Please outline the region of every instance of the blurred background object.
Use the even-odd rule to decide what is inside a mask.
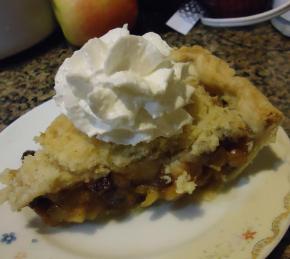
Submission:
[[[142,33],[152,31],[160,33],[168,30],[168,27],[166,25],[166,21],[185,3],[189,0],[139,0],[139,9],[142,10],[139,14],[137,28],[138,26],[138,33]]]
[[[272,25],[279,31],[284,35],[290,37],[290,10],[282,15],[273,19],[272,20]],[[274,8],[279,6],[287,2],[289,2],[289,0],[274,0],[273,8],[274,6]]]
[[[272,8],[272,0],[199,0],[199,1],[203,7],[207,10],[210,17],[219,18],[225,18],[242,17],[252,15],[263,12]]]
[[[120,27],[127,23],[130,30],[134,26],[138,12],[137,0],[84,0],[52,0],[54,11],[60,26],[68,42],[76,46],[81,46],[91,38],[101,36],[113,28]]]
[[[47,37],[55,28],[55,23],[49,0],[0,0],[0,59],[10,56],[30,47]]]
[[[54,10],[57,19],[63,33],[68,42],[75,46],[82,46],[88,39],[101,36],[109,30],[127,23],[131,31],[136,34],[141,34],[150,31],[161,33],[168,31],[166,22],[178,9],[182,11],[177,18],[182,28],[182,19],[186,18],[187,27],[179,30],[174,25],[170,27],[184,34],[188,33],[195,24],[199,20],[206,25],[218,27],[229,27],[250,25],[271,19],[276,16],[290,9],[290,0],[284,0],[169,0],[73,0],[0,0],[0,59],[6,58],[30,47],[47,37],[55,28]],[[290,35],[289,23],[290,19],[290,13],[289,13],[272,20],[272,24],[284,35]],[[197,10],[193,10],[193,6],[198,6]],[[200,4],[207,11],[203,12]],[[228,17],[238,17],[236,18],[226,18]]]
[[[223,0],[187,0],[170,18],[166,24],[175,30],[183,34],[187,34],[190,30],[197,22],[199,18],[204,25],[216,27],[235,27],[252,25],[273,19],[274,18],[287,12],[290,8],[290,1],[288,0],[275,0],[273,5],[273,1],[267,0],[250,1],[230,0],[229,1]],[[275,4],[278,1],[280,3]]]

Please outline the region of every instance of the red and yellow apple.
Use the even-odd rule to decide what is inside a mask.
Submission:
[[[88,39],[101,36],[111,29],[122,26],[123,24],[127,23],[130,29],[134,24],[137,17],[138,9],[137,0],[53,0],[53,8],[58,21],[67,40],[72,44],[76,46],[82,46]]]

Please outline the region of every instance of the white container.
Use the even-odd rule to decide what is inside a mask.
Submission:
[[[290,37],[290,11],[289,11],[279,17],[272,19],[272,21],[271,21],[274,27],[278,30],[284,35]],[[275,0],[274,3],[274,7],[279,6],[286,2],[290,2],[289,0]]]
[[[0,59],[10,56],[30,47],[39,42],[50,34],[54,30],[55,24],[53,13],[50,4],[50,0],[0,0]]]

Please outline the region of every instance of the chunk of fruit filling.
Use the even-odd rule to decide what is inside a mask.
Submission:
[[[99,179],[84,183],[80,183],[54,194],[50,194],[36,198],[30,203],[30,207],[43,218],[46,223],[52,225],[56,225],[65,222],[82,222],[85,220],[90,220],[110,214],[124,213],[136,207],[147,207],[159,199],[168,200],[175,200],[181,197],[181,194],[176,193],[175,181],[178,177],[180,173],[165,174],[160,162],[156,160],[139,162],[119,172],[113,172]],[[191,162],[184,162],[182,165],[183,169],[189,174],[190,180],[195,182],[197,187],[202,187],[215,181],[221,181],[224,174],[231,169],[237,168],[246,163],[247,159],[250,141],[244,137],[235,141],[227,139],[221,142],[220,146],[212,153],[203,155]]]

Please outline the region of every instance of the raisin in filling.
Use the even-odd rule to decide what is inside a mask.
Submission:
[[[24,160],[25,157],[29,155],[34,156],[35,152],[35,151],[32,150],[29,150],[25,151],[22,155],[21,160]]]

